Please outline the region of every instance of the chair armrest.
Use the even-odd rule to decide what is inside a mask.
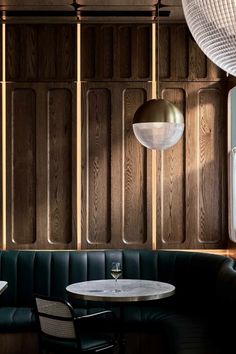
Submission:
[[[74,320],[77,321],[83,320],[96,319],[98,317],[106,315],[106,318],[109,313],[114,320],[116,317],[116,316],[114,312],[110,310],[106,310],[104,311],[103,311],[87,315],[83,316],[74,317]]]

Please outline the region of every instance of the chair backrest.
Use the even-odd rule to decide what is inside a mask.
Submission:
[[[39,296],[36,296],[35,301],[36,299],[36,308],[40,326],[40,329],[42,333],[55,338],[75,340],[77,339],[72,310],[69,303],[63,300],[47,298]]]

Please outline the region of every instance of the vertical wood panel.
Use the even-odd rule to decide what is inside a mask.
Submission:
[[[11,238],[11,242],[18,245],[27,244],[33,244],[36,239],[36,143],[36,94],[34,90],[30,89],[17,89],[12,91],[11,97],[7,99],[11,102],[12,110],[8,116],[8,169],[8,210],[11,210],[8,214],[8,224],[7,233]]]
[[[119,62],[120,74],[120,78],[131,78],[132,74],[132,27],[130,26],[121,26],[119,29]]]
[[[185,242],[186,238],[186,224],[185,215],[186,206],[185,199],[186,201],[185,190],[186,190],[185,177],[186,173],[185,168],[185,138],[184,135],[176,145],[171,148],[159,153],[158,159],[161,165],[159,172],[161,175],[159,181],[160,185],[158,187],[159,193],[157,201],[158,218],[157,222],[158,226],[158,232],[162,241],[165,245],[176,243],[179,245]],[[162,97],[167,100],[168,100],[178,107],[185,117],[186,102],[185,104],[185,93],[184,89],[172,88],[170,89],[165,89],[162,93]]]
[[[189,78],[194,80],[194,78],[202,79],[207,78],[207,58],[201,50],[197,44],[192,37],[188,36],[189,50]]]
[[[217,81],[226,76],[224,72],[220,69],[208,59],[206,57],[194,40],[190,33],[186,24],[160,24],[160,36],[159,40],[160,44],[159,48],[160,62],[160,76],[163,81]],[[158,40],[158,34],[157,36],[157,42]],[[158,44],[157,49],[158,51]]]
[[[64,244],[72,242],[72,155],[72,96],[70,91],[65,89],[51,89],[48,93],[48,164],[49,168],[48,179],[49,209],[49,217],[48,240],[52,243],[60,243]]]
[[[123,104],[124,108],[124,124],[123,122],[124,130],[124,180],[124,206],[123,215],[124,229],[123,240],[125,244],[133,243],[136,244],[144,244],[147,240],[147,151],[137,140],[134,135],[132,128],[132,123],[134,114],[137,109],[146,99],[146,92],[141,89],[126,89],[123,94],[124,100]]]
[[[76,30],[76,25],[61,25],[21,24],[11,24],[6,26],[6,56],[7,60],[6,69],[6,78],[10,81],[47,81],[76,80],[76,52],[75,48]]]
[[[199,149],[198,153],[199,159],[199,185],[200,189],[199,212],[199,243],[216,243],[220,242],[222,233],[222,175],[221,171],[222,161],[222,140],[221,135],[226,132],[223,128],[220,92],[219,90],[206,88],[199,91],[199,130],[198,134],[199,138]]]
[[[86,109],[87,113],[86,130],[87,133],[86,142],[87,147],[86,158],[87,179],[84,188],[86,188],[86,240],[89,244],[106,244],[110,242],[111,234],[111,153],[111,99],[109,90],[105,89],[94,89],[87,92],[87,105]]]
[[[157,50],[159,50],[160,70],[160,78],[162,79],[166,79],[170,77],[170,70],[171,62],[170,57],[171,59],[170,52],[170,41],[171,37],[170,32],[170,26],[166,25],[161,25],[160,28],[159,49],[157,44]],[[158,38],[157,36],[157,40],[158,42]]]
[[[96,27],[94,26],[88,25],[90,26],[82,26],[82,51],[83,55],[82,60],[82,78],[85,79],[90,79],[95,77],[95,55],[96,55],[94,50],[96,41]]]
[[[75,36],[76,38],[75,31],[75,25],[64,25],[60,24],[59,26],[53,28],[56,33],[56,75],[54,79],[61,81],[68,80],[75,80],[76,74],[76,51]],[[52,60],[50,57],[49,59],[51,62]]]
[[[114,57],[114,28],[111,26],[103,26],[102,29],[101,33],[102,39],[102,44],[101,42],[103,56],[102,59],[102,77],[106,79],[112,79],[114,71],[113,65]]]
[[[50,27],[47,25],[42,25],[40,29],[39,34],[38,40],[39,46],[40,49],[38,54],[39,56],[39,61],[41,64],[38,69],[39,71],[39,77],[43,80],[47,80],[45,79],[52,80],[56,77],[56,64],[55,66],[56,60],[56,34],[51,25]],[[44,51],[43,48],[47,48],[45,54],[45,49]]]
[[[36,83],[7,83],[7,244],[7,248],[60,249],[74,248],[76,244],[76,208],[75,139],[76,135],[75,118],[75,109],[73,105],[75,94],[75,88],[73,84],[65,83],[50,84]]]
[[[225,204],[227,194],[226,171],[227,163],[225,125],[226,108],[224,94],[224,87],[220,84],[209,85],[209,83],[170,83],[161,84],[165,97],[172,101],[183,110],[186,104],[185,134],[183,138],[175,147],[157,155],[157,189],[158,193],[157,200],[157,242],[158,248],[223,248],[227,238],[227,215]]]
[[[173,78],[174,79],[178,78],[179,79],[187,79],[188,75],[188,31],[186,25],[180,25],[176,26],[171,27],[171,46],[172,54],[170,59],[169,57],[169,61],[171,58],[171,74]]]
[[[150,38],[151,40],[151,35],[150,26],[141,26],[137,28],[138,51],[137,60],[138,58],[138,77],[142,79],[148,79],[150,75],[151,59],[151,43]]]
[[[134,136],[132,128],[132,121],[134,112],[150,95],[150,84],[132,83],[106,83],[106,90],[103,83],[96,83],[87,83],[83,85],[82,134],[82,235],[87,235],[82,240],[82,248],[122,248],[151,247],[151,154],[139,144]]]

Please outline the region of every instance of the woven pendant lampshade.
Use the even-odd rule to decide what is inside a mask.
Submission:
[[[214,63],[227,72],[235,76],[236,76],[236,0],[182,0],[183,8],[186,20],[189,28],[194,38],[201,49]]]

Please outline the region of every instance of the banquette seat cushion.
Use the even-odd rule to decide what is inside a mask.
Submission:
[[[160,332],[167,343],[167,352],[173,354],[213,354],[224,353],[223,348],[226,339],[223,335],[223,329],[227,337],[227,320],[225,316],[226,305],[230,309],[233,304],[236,287],[236,274],[233,261],[227,257],[191,252],[169,251],[123,250],[109,250],[105,251],[0,251],[0,279],[8,282],[8,289],[0,296],[0,332],[19,332],[36,330],[36,322],[34,314],[34,293],[44,295],[67,298],[65,287],[69,284],[82,281],[110,278],[110,270],[112,261],[121,261],[124,278],[157,280],[170,283],[176,286],[176,294],[169,298],[156,301],[132,304],[123,308],[123,319],[125,331]],[[106,304],[75,301],[71,300],[78,314],[96,311],[97,307],[106,306]],[[227,346],[231,342],[227,339]]]

